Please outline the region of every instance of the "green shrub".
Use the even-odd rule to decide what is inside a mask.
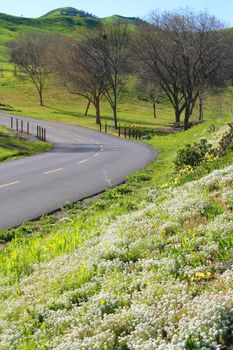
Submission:
[[[201,139],[200,141],[193,144],[188,144],[182,149],[178,151],[176,158],[174,162],[176,167],[176,169],[180,169],[185,166],[189,165],[193,167],[200,165],[201,163],[204,159],[207,154],[211,152],[211,144],[208,143],[206,139]]]

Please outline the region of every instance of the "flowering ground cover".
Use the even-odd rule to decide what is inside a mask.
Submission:
[[[0,349],[103,350],[134,350],[169,349],[174,350],[215,349],[230,350],[233,343],[233,272],[232,268],[233,228],[233,149],[231,144],[223,157],[207,158],[199,167],[174,173],[171,160],[187,138],[192,141],[208,135],[215,150],[228,130],[219,123],[216,133],[210,132],[208,124],[178,135],[156,136],[150,143],[156,145],[159,152],[158,161],[150,165],[147,169],[129,177],[128,183],[108,191],[99,199],[67,206],[62,219],[44,218],[38,223],[32,223],[9,233],[13,239],[0,253],[0,276],[1,280],[0,295]]]

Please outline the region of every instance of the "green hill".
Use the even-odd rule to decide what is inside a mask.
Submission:
[[[99,25],[105,23],[113,23],[119,21],[127,22],[131,25],[136,25],[139,19],[132,17],[125,17],[116,15],[105,18],[98,18],[95,16],[84,11],[69,7],[65,7],[56,9],[38,18],[27,18],[14,16],[2,13],[0,13],[0,62],[7,62],[8,58],[7,49],[7,43],[21,34],[27,31],[36,30],[52,31],[70,35],[81,34],[87,30],[95,28]]]
[[[78,17],[83,17],[93,18],[97,17],[89,13],[82,10],[77,10],[76,8],[70,7],[62,7],[64,8],[60,8],[53,10],[42,16],[42,18],[49,17],[63,16]]]

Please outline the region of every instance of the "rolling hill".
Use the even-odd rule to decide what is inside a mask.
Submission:
[[[98,25],[106,23],[113,23],[119,21],[125,22],[131,25],[136,25],[139,20],[138,18],[115,15],[104,18],[99,18],[87,12],[70,7],[65,7],[56,9],[38,18],[27,18],[14,16],[2,13],[0,13],[0,62],[7,62],[8,56],[6,47],[8,42],[26,31],[37,30],[52,31],[72,35],[78,34],[82,35],[86,30],[96,28]]]

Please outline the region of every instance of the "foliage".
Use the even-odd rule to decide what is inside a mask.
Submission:
[[[176,158],[174,162],[177,170],[185,166],[189,166],[194,167],[200,165],[200,163],[204,160],[206,156],[211,150],[211,144],[206,141],[208,140],[204,139],[202,139],[198,142],[193,143],[195,144],[188,144],[182,149],[178,151]]]

